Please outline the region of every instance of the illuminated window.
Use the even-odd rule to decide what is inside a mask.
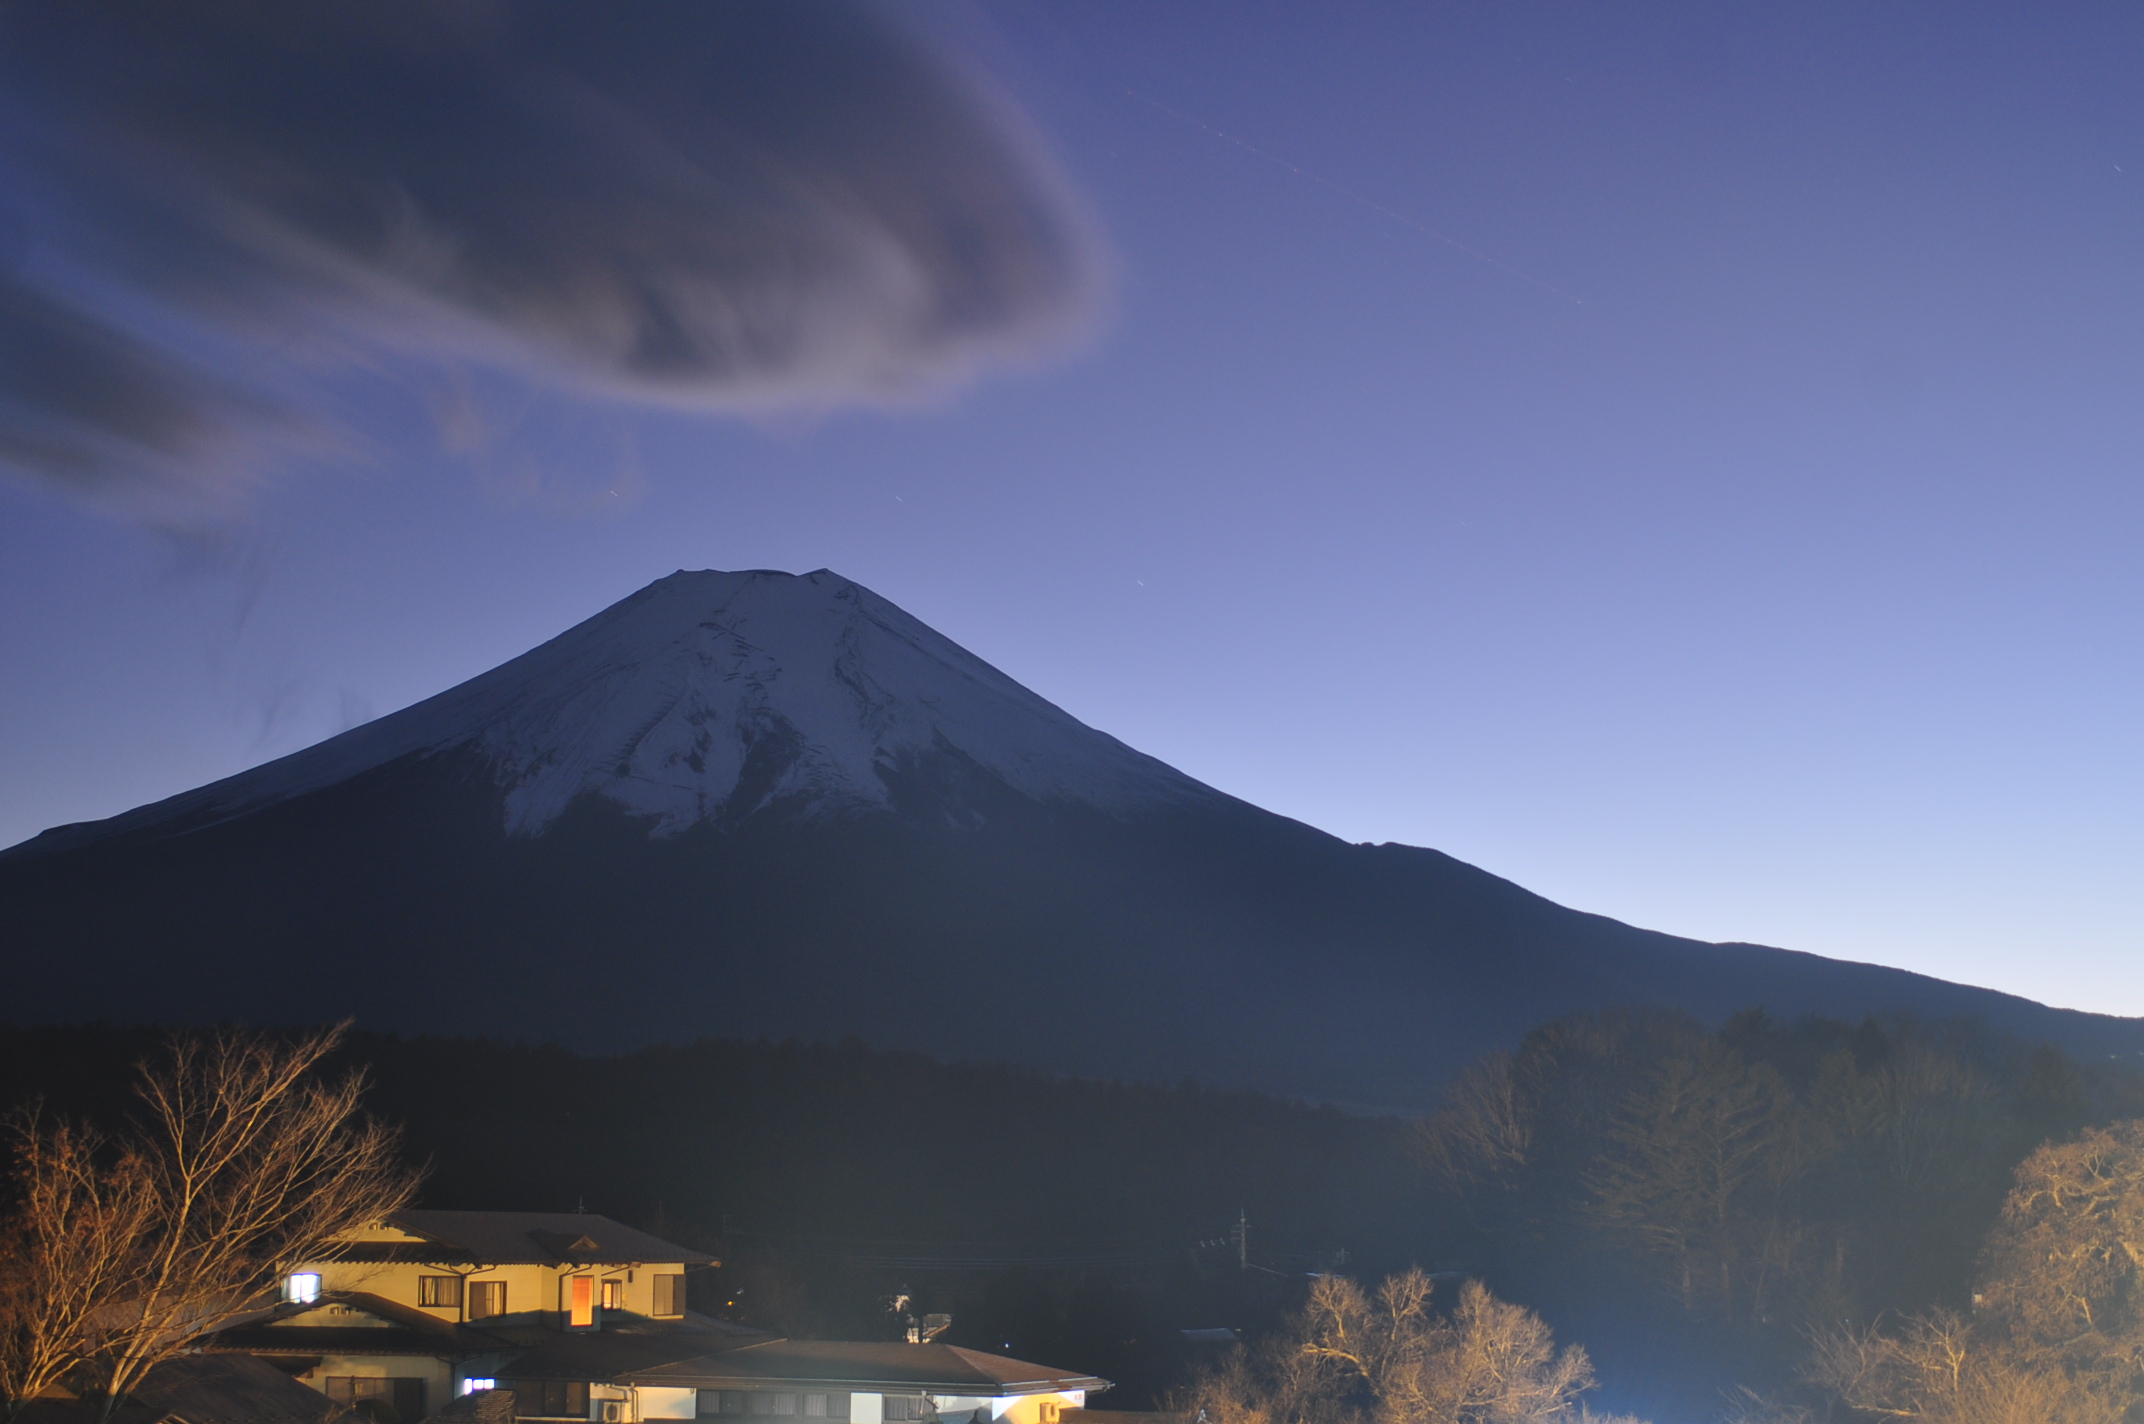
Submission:
[[[419,1276],[419,1304],[424,1307],[457,1308],[463,1303],[462,1277],[450,1276]]]
[[[593,1326],[594,1282],[591,1277],[576,1276],[565,1282],[568,1298],[568,1325],[575,1327]]]
[[[285,1288],[285,1299],[290,1302],[311,1303],[317,1301],[320,1291],[321,1278],[319,1273],[294,1273],[287,1278]]]
[[[471,1320],[507,1314],[506,1291],[506,1281],[470,1281],[467,1287],[468,1315]]]
[[[625,1282],[614,1280],[606,1280],[601,1283],[600,1306],[607,1310],[618,1310],[625,1308]]]
[[[471,1377],[463,1380],[460,1391],[463,1395],[492,1390],[497,1387],[496,1379]]]

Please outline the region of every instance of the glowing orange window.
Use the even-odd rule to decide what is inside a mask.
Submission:
[[[569,1325],[583,1327],[592,1326],[594,1322],[594,1279],[583,1276],[571,1278]]]

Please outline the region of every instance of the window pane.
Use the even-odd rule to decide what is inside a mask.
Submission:
[[[458,1307],[462,1302],[462,1278],[458,1276],[420,1276],[419,1281],[419,1305],[429,1307]]]
[[[506,1281],[481,1281],[470,1283],[468,1287],[469,1308],[468,1313],[471,1319],[507,1314],[506,1299]]]
[[[803,1396],[804,1406],[803,1411],[805,1418],[828,1418],[828,1396],[823,1393],[807,1393]]]
[[[686,1307],[685,1277],[677,1274],[660,1274],[654,1277],[654,1300],[653,1313],[658,1316],[682,1315]]]

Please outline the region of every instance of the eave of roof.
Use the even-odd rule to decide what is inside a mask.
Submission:
[[[530,1264],[550,1266],[620,1265],[675,1263],[704,1266],[721,1264],[716,1258],[655,1237],[594,1213],[455,1211],[416,1209],[393,1213],[387,1222],[424,1240],[416,1242],[354,1242],[338,1248],[337,1259],[357,1261],[382,1260],[437,1262],[441,1264]]]
[[[482,1331],[367,1292],[327,1292],[312,1302],[285,1302],[268,1311],[243,1315],[201,1337],[201,1347],[208,1351],[293,1355],[341,1353],[417,1355],[448,1357],[508,1349],[507,1343]],[[323,1315],[338,1307],[387,1322],[381,1326],[305,1323],[308,1316]]]
[[[365,1327],[322,1327],[284,1329],[255,1326],[223,1331],[201,1343],[205,1353],[301,1357],[335,1355],[382,1355],[458,1359],[474,1351],[423,1332]]]
[[[618,1381],[640,1372],[707,1358],[749,1342],[733,1342],[732,1337],[696,1331],[655,1331],[628,1334],[604,1331],[585,1334],[549,1333],[549,1337],[524,1348],[499,1368],[500,1374],[516,1378]]]
[[[987,1397],[1109,1389],[1109,1380],[952,1346],[872,1342],[795,1341],[777,1340],[620,1374],[619,1381],[635,1384],[746,1388],[784,1386],[834,1388],[871,1392],[915,1392],[962,1396]]]

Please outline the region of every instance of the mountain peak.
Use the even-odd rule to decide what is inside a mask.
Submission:
[[[894,775],[927,763],[954,763],[1038,802],[1077,802],[1116,816],[1143,807],[1220,800],[1219,794],[1079,721],[863,586],[822,568],[804,575],[775,571],[678,571],[649,585],[520,657],[436,696],[272,763],[108,821],[50,830],[21,849],[51,851],[122,830],[191,829],[335,784],[400,759],[467,750],[481,759],[504,791],[508,834],[539,835],[583,795],[599,796],[648,821],[652,835],[671,835],[701,822],[731,823],[778,804],[807,815],[889,809]]]

